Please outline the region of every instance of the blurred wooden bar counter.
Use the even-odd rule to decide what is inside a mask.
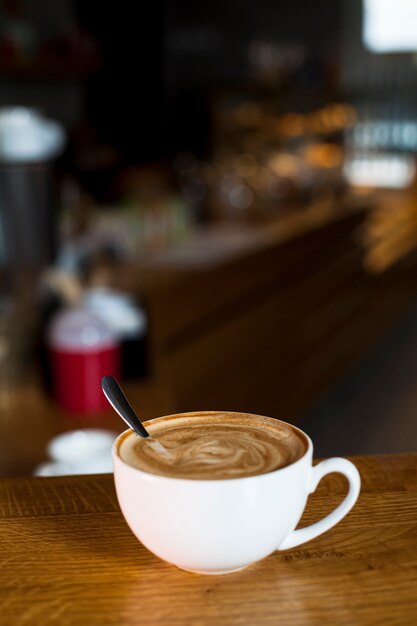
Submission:
[[[395,261],[378,273],[369,268],[369,227],[371,211],[363,202],[333,202],[313,204],[307,208],[268,223],[239,229],[214,231],[176,251],[161,254],[153,263],[145,261],[121,273],[116,282],[142,295],[147,305],[150,318],[150,349],[152,377],[164,399],[168,412],[192,410],[201,408],[239,410],[275,416],[290,420],[303,411],[342,374],[375,344],[417,296],[417,227],[415,246],[408,245],[407,254],[402,255],[399,248]]]
[[[369,208],[360,203],[321,202],[269,222],[252,225],[215,226],[197,234],[183,245],[114,269],[113,284],[140,295],[149,313],[149,378],[128,384],[128,392],[141,416],[145,419],[164,414],[202,409],[237,410],[273,416],[293,421],[349,367],[377,342],[417,295],[417,251],[412,250],[378,274],[370,272],[366,264],[366,226],[369,221]],[[28,475],[36,464],[44,460],[47,441],[58,432],[73,428],[97,426],[119,431],[123,423],[110,411],[91,417],[71,416],[60,411],[38,386],[24,386],[9,395],[0,388],[0,475]]]
[[[202,576],[184,572],[160,560],[145,549],[132,534],[117,505],[112,475],[77,477],[0,479],[0,622],[2,626],[51,625],[70,626],[123,625],[163,626],[167,625],[232,626],[276,625],[297,626],[378,626],[384,624],[403,626],[415,624],[417,612],[417,454],[355,457],[363,482],[359,500],[349,515],[330,531],[299,548],[276,553],[240,572],[224,576]],[[346,487],[341,477],[332,474],[310,498],[301,525],[307,524],[320,518],[339,502]]]

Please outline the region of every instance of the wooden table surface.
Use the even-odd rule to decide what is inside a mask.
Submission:
[[[224,576],[204,576],[187,573],[159,560],[142,547],[127,527],[118,508],[111,475],[4,479],[0,483],[0,626],[75,625],[198,625],[332,625],[414,625],[417,621],[417,453],[354,458],[363,478],[362,493],[353,511],[331,531],[299,548],[276,553],[240,572]],[[346,485],[341,477],[334,475],[325,480],[311,497],[301,524],[310,523],[332,509],[341,498]]]

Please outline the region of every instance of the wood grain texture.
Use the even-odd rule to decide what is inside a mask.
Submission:
[[[294,550],[276,553],[241,572],[225,576],[201,576],[183,572],[153,556],[136,540],[124,521],[117,505],[112,476],[84,476],[43,479],[3,479],[0,483],[0,626],[29,626],[58,624],[62,626],[99,625],[235,625],[368,625],[412,626],[417,621],[417,454],[354,458],[362,476],[363,488],[358,503],[345,520],[323,536]],[[332,475],[322,483],[310,500],[301,525],[310,523],[332,509],[345,491],[344,479]]]

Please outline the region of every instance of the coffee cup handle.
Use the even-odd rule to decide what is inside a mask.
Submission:
[[[321,479],[328,474],[333,473],[338,473],[342,474],[347,478],[349,485],[349,490],[347,495],[338,507],[320,521],[306,527],[292,531],[280,545],[278,549],[281,550],[292,548],[311,540],[327,531],[344,518],[353,507],[359,495],[361,482],[359,473],[354,464],[343,458],[335,457],[321,462],[312,469],[311,477],[309,487],[309,493],[313,493]]]

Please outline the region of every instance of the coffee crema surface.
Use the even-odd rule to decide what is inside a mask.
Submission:
[[[202,412],[163,417],[147,423],[147,429],[152,437],[143,439],[132,432],[127,434],[121,441],[119,448],[119,455],[124,462],[133,467],[149,473],[171,477],[204,480],[237,478],[267,473],[284,467],[293,463],[303,456],[308,447],[307,440],[295,429],[281,421],[266,417],[239,413]]]

